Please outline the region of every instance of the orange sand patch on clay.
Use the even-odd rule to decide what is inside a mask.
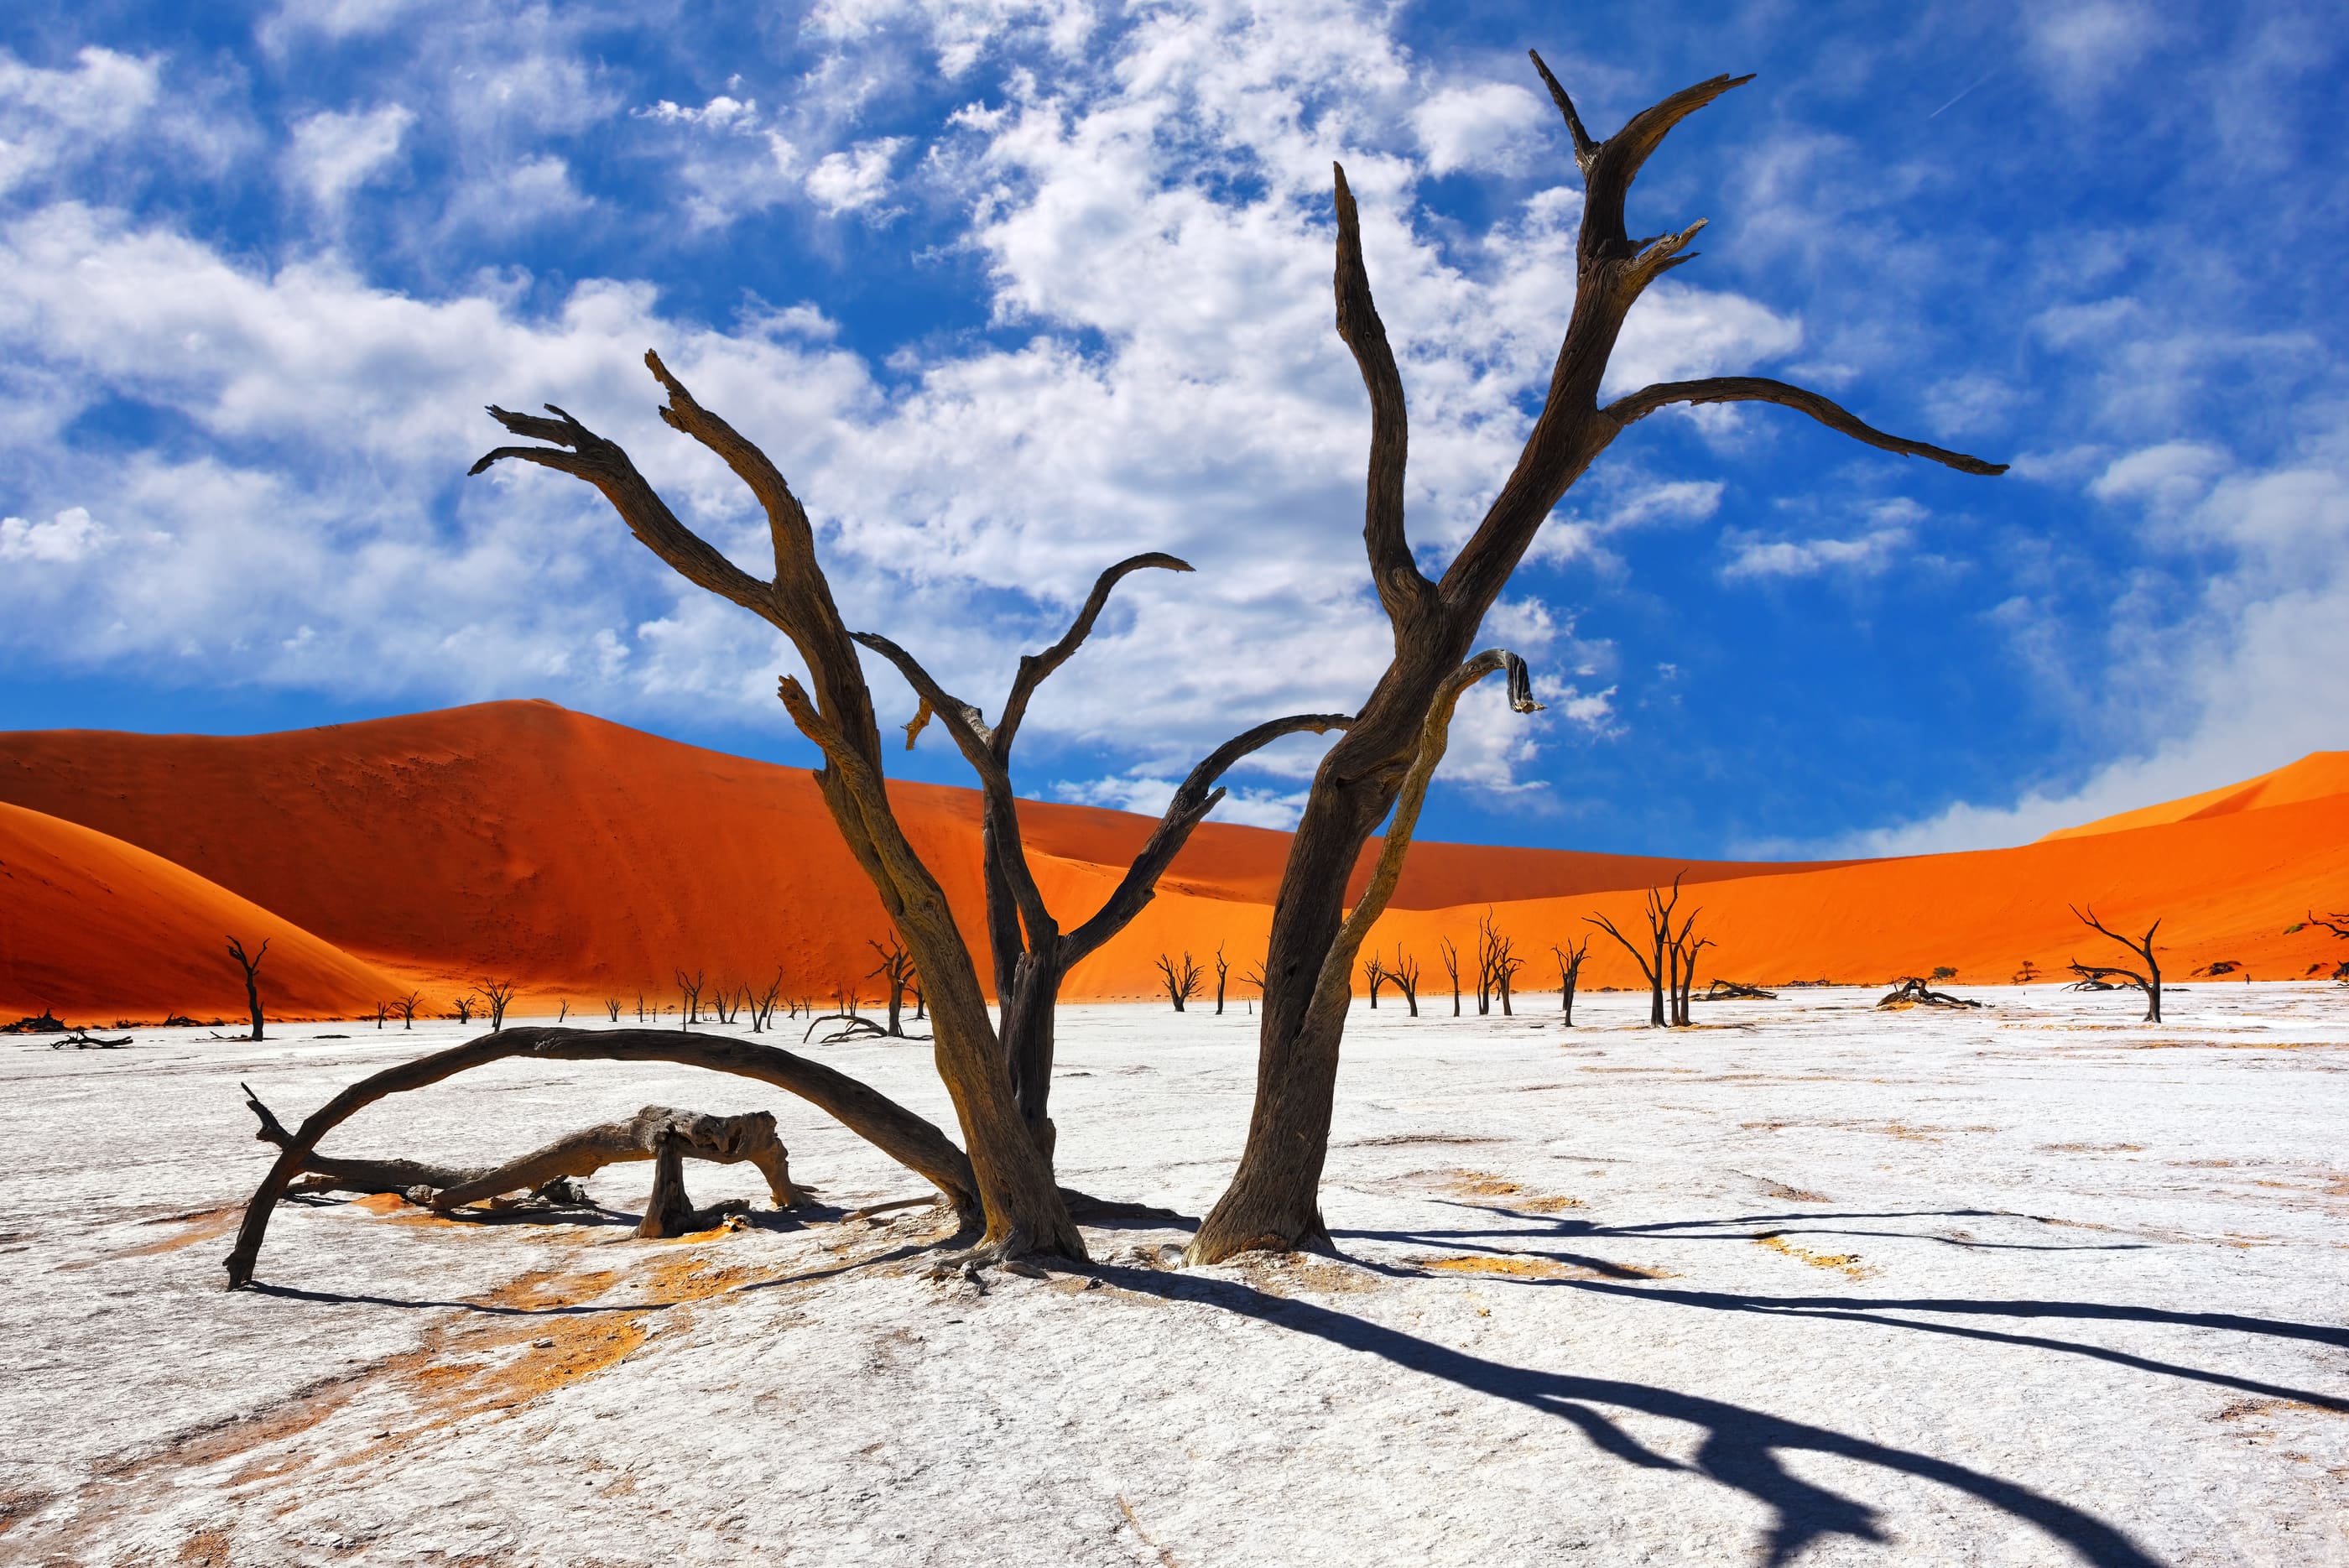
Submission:
[[[1771,1233],[1754,1238],[1756,1244],[1815,1267],[1838,1271],[1854,1279],[1868,1279],[1875,1272],[1862,1264],[1858,1253],[1825,1254],[1813,1251],[1787,1241],[1781,1235]]]
[[[1584,1280],[1618,1279],[1627,1276],[1652,1279],[1673,1278],[1670,1272],[1630,1265],[1613,1265],[1605,1270],[1558,1262],[1550,1259],[1509,1255],[1418,1257],[1407,1260],[1416,1266],[1436,1272],[1516,1279],[1545,1280]]]
[[[277,933],[272,1008],[348,1014],[417,983],[431,1003],[492,973],[522,983],[519,1016],[664,992],[681,953],[724,984],[761,983],[780,966],[788,989],[821,996],[864,981],[886,919],[805,773],[685,746],[542,702],[503,702],[281,734],[222,738],[57,731],[0,734],[0,798],[20,806],[0,827],[9,899],[47,877],[43,918],[11,922],[0,960],[0,1005],[233,1013],[242,998],[234,971],[217,951],[222,929]],[[1439,937],[1468,941],[1488,903],[1503,929],[1537,947],[1597,912],[1636,923],[1640,890],[1681,868],[1725,972],[1762,981],[1796,977],[1871,984],[1950,964],[1956,988],[2007,980],[2026,959],[2047,975],[2095,950],[2065,908],[2086,900],[2123,927],[2162,916],[2171,973],[2230,959],[2261,979],[2295,978],[2340,954],[2327,932],[2282,930],[2302,908],[2334,905],[2349,878],[2349,753],[2335,753],[2204,797],[2019,848],[1874,861],[1797,864],[1711,862],[1426,843],[1416,846],[1375,941],[1431,960]],[[1070,1001],[1154,997],[1159,952],[1228,953],[1237,972],[1261,953],[1288,839],[1272,831],[1208,823],[1197,832],[1135,923],[1071,972]],[[1067,929],[1092,912],[1153,827],[1152,819],[1091,807],[1025,802],[1020,809],[1039,883]],[[910,782],[890,786],[905,825],[976,946],[984,946],[977,794]],[[1593,946],[1583,982],[1592,990],[1640,984],[1627,954]],[[65,840],[30,811],[113,836]],[[135,847],[150,852],[138,877],[113,874]]]
[[[265,1006],[272,1016],[341,1016],[393,993],[388,978],[324,939],[159,855],[67,820],[0,803],[0,898],[8,913],[0,922],[0,1012],[11,1018],[49,1008],[69,1022],[174,1013],[242,1017],[247,1008],[241,972],[225,953],[224,933],[236,933],[251,947],[271,940],[264,964]]]
[[[222,1236],[238,1228],[243,1214],[243,1206],[231,1206],[173,1217],[147,1223],[183,1227],[177,1233],[109,1254],[110,1260],[158,1255],[181,1250],[198,1242]]]

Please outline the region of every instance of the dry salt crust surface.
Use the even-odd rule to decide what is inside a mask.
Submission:
[[[1342,1254],[1175,1270],[1176,1223],[1089,1227],[1090,1272],[930,1281],[936,1211],[846,1216],[922,1186],[808,1107],[754,1083],[652,1065],[504,1064],[378,1106],[334,1134],[327,1150],[482,1162],[652,1102],[722,1113],[771,1106],[819,1210],[669,1241],[630,1237],[648,1165],[593,1178],[605,1223],[438,1220],[391,1200],[281,1205],[252,1292],[221,1289],[229,1231],[267,1158],[235,1085],[246,1080],[289,1122],[365,1073],[474,1031],[318,1024],[257,1044],[145,1028],[116,1052],[0,1042],[9,1159],[1,1168],[0,1560],[36,1563],[2349,1563],[2349,992],[2256,983],[2174,992],[2168,1025],[2137,1024],[2131,997],[1990,990],[1988,1012],[1878,1014],[1848,990],[1702,1006],[1693,1031],[1644,1031],[1644,996],[1586,996],[1569,1033],[1536,996],[1511,1020],[1359,1012],[1350,1031],[1323,1203]],[[1197,1215],[1228,1176],[1245,1127],[1254,1062],[1252,1018],[1102,1006],[1070,1010],[1060,1030],[1063,1179]],[[920,1046],[863,1044],[820,1054],[946,1124],[949,1110]],[[697,1201],[761,1195],[754,1171],[691,1164]]]

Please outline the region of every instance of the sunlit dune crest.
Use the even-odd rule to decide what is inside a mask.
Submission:
[[[418,985],[434,1001],[492,978],[520,981],[526,1012],[667,998],[679,968],[718,985],[764,985],[780,969],[787,993],[828,999],[865,976],[887,927],[878,901],[833,828],[808,773],[696,749],[543,702],[510,701],[285,733],[226,738],[64,731],[0,734],[1,839],[9,878],[0,1008],[235,1012],[242,983],[221,950],[223,932],[274,940],[265,976],[272,1012],[348,1015]],[[2005,981],[2028,962],[2046,974],[2085,948],[2067,905],[2090,902],[2114,922],[2140,929],[2160,916],[2169,979],[2225,960],[2263,979],[2293,979],[2333,955],[2326,932],[2284,932],[2310,905],[2337,906],[2349,878],[2349,753],[2321,753],[2259,779],[2069,830],[2020,848],[1867,862],[1764,865],[1422,843],[1373,943],[1410,950],[1423,967],[1423,999],[1444,991],[1438,939],[1466,943],[1485,907],[1535,959],[1519,985],[1539,987],[1550,945],[1589,936],[1592,912],[1635,924],[1639,891],[1685,869],[1684,908],[1702,906],[1709,978],[1875,981],[1948,965],[1962,982]],[[1226,953],[1234,1005],[1254,994],[1239,979],[1261,957],[1288,838],[1278,832],[1211,824],[1200,828],[1141,918],[1071,976],[1071,1000],[1153,995],[1159,952]],[[1064,926],[1092,914],[1150,832],[1152,819],[1094,807],[1027,803],[1021,815],[1040,884]],[[892,796],[975,943],[982,941],[978,795],[966,788],[901,783]],[[1636,982],[1630,958],[1602,935],[1591,943],[1586,986]]]

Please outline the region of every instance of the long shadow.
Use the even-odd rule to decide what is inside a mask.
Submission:
[[[1270,1295],[1237,1283],[1102,1264],[1092,1272],[1129,1290],[1167,1300],[1201,1303],[1296,1332],[1568,1421],[1601,1450],[1639,1468],[1695,1472],[1753,1497],[1772,1511],[1765,1562],[1776,1568],[1824,1536],[1844,1535],[1876,1543],[1889,1540],[1873,1508],[1793,1475],[1779,1459],[1782,1450],[1831,1454],[1948,1486],[2035,1526],[2098,1568],[2157,1568],[2157,1562],[2119,1530],[2088,1513],[2025,1487],[1962,1465],[1722,1401],[1620,1380],[1535,1371],[1485,1359],[1311,1303]],[[1641,1445],[1597,1406],[1633,1410],[1699,1427],[1705,1434],[1692,1463],[1684,1463]]]
[[[1491,1205],[1437,1199],[1429,1201],[1538,1225],[1554,1236],[1668,1236],[1698,1240],[1747,1240],[1754,1233],[1712,1234],[1730,1226],[1770,1226],[1765,1234],[1801,1233],[1862,1236],[1924,1241],[1971,1250],[2054,1251],[2147,1250],[2149,1242],[2023,1243],[1989,1241],[1894,1231],[1842,1229],[1823,1225],[1818,1221],[1881,1219],[2004,1218],[2037,1220],[2036,1217],[2006,1211],[1972,1210],[1833,1212],[1807,1211],[1614,1226]],[[1342,1233],[1370,1239],[1444,1239],[1524,1236],[1529,1232],[1520,1230],[1423,1230],[1412,1232],[1347,1231]]]

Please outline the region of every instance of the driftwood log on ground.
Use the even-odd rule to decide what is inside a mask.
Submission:
[[[1714,1001],[1731,999],[1776,999],[1776,992],[1758,986],[1716,978],[1706,992],[1700,996],[1699,1000]]]
[[[443,1212],[519,1191],[579,1202],[581,1195],[568,1184],[616,1163],[657,1160],[654,1191],[638,1234],[651,1239],[689,1230],[696,1210],[686,1196],[681,1160],[688,1157],[717,1163],[750,1162],[761,1170],[778,1209],[795,1208],[810,1196],[790,1180],[787,1151],[776,1134],[773,1114],[762,1111],[729,1117],[648,1106],[629,1119],[580,1129],[502,1165],[460,1168],[412,1160],[339,1158],[309,1154],[300,1162],[309,1192],[338,1190],[398,1194]],[[240,1085],[261,1125],[255,1137],[285,1150],[295,1139],[249,1086]]]
[[[1903,980],[1896,989],[1879,999],[1876,1006],[1881,1009],[1903,1009],[1920,1006],[1961,1009],[1978,1009],[1986,1005],[1981,1002],[1931,990],[1923,978],[1910,977]]]
[[[772,1046],[682,1033],[645,1029],[596,1030],[527,1027],[509,1030],[383,1070],[346,1088],[294,1130],[248,1204],[234,1248],[224,1262],[232,1289],[250,1283],[274,1208],[326,1134],[363,1108],[392,1095],[420,1089],[474,1068],[511,1058],[574,1061],[667,1061],[756,1079],[801,1096],[936,1186],[966,1224],[981,1217],[969,1158],[932,1124],[871,1088],[823,1065]]]

